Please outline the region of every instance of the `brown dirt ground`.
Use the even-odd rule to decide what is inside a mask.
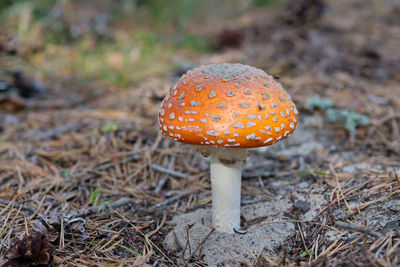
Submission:
[[[329,1],[323,17],[310,25],[300,26],[286,25],[276,13],[257,11],[239,18],[234,27],[240,37],[240,46],[235,48],[223,47],[216,53],[189,60],[197,64],[224,62],[239,62],[257,66],[271,74],[280,76],[280,80],[299,108],[303,135],[267,150],[254,150],[244,166],[243,201],[264,201],[283,195],[293,203],[300,199],[313,203],[313,198],[325,199],[316,215],[309,216],[294,208],[285,211],[286,218],[295,225],[294,234],[284,243],[276,247],[273,257],[261,253],[242,262],[253,266],[294,264],[320,266],[400,266],[400,237],[399,233],[400,191],[400,141],[400,20],[400,6],[393,1]],[[80,266],[136,265],[171,266],[185,261],[197,267],[204,265],[200,253],[184,259],[185,254],[167,251],[162,242],[172,228],[172,216],[211,205],[208,162],[188,146],[177,144],[161,137],[155,120],[159,104],[173,82],[173,72],[162,76],[148,77],[132,89],[120,91],[93,83],[85,85],[99,90],[78,92],[70,89],[70,84],[66,82],[50,91],[51,98],[25,101],[25,110],[15,113],[0,112],[0,250],[1,261],[14,238],[32,234],[32,227],[49,223],[45,238],[55,246],[55,265]],[[352,110],[370,116],[370,125],[359,127],[352,135],[341,124],[327,121],[324,110],[309,110],[306,99],[316,96],[332,99],[335,108]],[[222,23],[217,29],[200,33],[211,38],[222,38],[219,33],[234,26]],[[167,179],[159,194],[154,192],[157,185]],[[93,200],[92,190],[102,190]],[[103,127],[111,122],[116,123],[117,127]],[[196,26],[190,28],[196,33]]]

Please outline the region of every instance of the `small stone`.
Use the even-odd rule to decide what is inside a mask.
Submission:
[[[304,213],[305,213],[310,210],[310,204],[307,202],[302,200],[298,200],[294,203],[293,207],[297,209],[298,209]]]

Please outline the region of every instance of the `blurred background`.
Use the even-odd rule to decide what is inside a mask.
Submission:
[[[26,105],[69,106],[84,106],[111,93],[129,91],[128,95],[143,98],[139,103],[121,101],[118,108],[128,110],[144,110],[150,117],[155,115],[154,104],[158,104],[173,83],[189,69],[202,64],[226,62],[238,62],[256,66],[281,79],[300,106],[308,111],[320,110],[331,121],[341,123],[354,139],[357,126],[367,125],[375,118],[389,112],[382,104],[397,101],[393,94],[397,96],[400,64],[399,45],[399,25],[400,7],[397,0],[341,0],[337,1],[319,0],[235,0],[213,1],[177,0],[168,2],[160,0],[103,0],[95,1],[39,0],[35,1],[3,0],[0,4],[0,110],[15,111],[25,109]],[[379,106],[375,108],[365,104],[371,101]],[[389,145],[399,151],[398,143]],[[385,136],[391,130],[386,128]]]
[[[67,211],[89,209],[124,197],[129,199],[130,206],[121,205],[121,213],[148,232],[157,228],[160,222],[172,219],[156,209],[183,212],[210,205],[211,197],[208,175],[208,161],[188,146],[174,143],[159,134],[156,117],[160,103],[171,87],[187,70],[203,64],[235,62],[256,66],[279,80],[293,99],[300,112],[299,125],[294,136],[267,149],[251,150],[250,159],[243,166],[244,187],[242,193],[244,201],[266,201],[278,196],[307,199],[311,192],[330,200],[341,185],[345,194],[353,193],[353,186],[368,191],[357,194],[357,201],[368,203],[361,207],[368,211],[371,192],[398,199],[395,177],[389,173],[400,166],[400,3],[396,0],[98,0],[0,0],[0,205],[13,212],[10,201],[34,207],[43,215],[49,216],[51,211],[63,212]],[[71,247],[58,245],[58,258],[73,260],[77,266],[83,258],[95,265],[99,262],[134,261],[140,256],[150,262],[168,262],[160,250],[173,259],[177,256],[165,251],[161,243],[172,227],[164,226],[151,239],[160,249],[145,255],[150,243],[135,228],[127,231],[122,241],[111,248],[98,249],[97,242],[114,239],[111,231],[122,232],[129,227],[114,213],[102,213],[98,216],[86,217],[90,239],[74,243],[75,230],[65,230]],[[11,238],[20,236],[28,231],[26,218],[19,213],[12,228],[8,223],[0,232],[0,240],[6,240],[0,255],[4,255]],[[297,232],[291,243],[286,242],[280,247],[288,258],[311,260],[312,255],[302,254],[304,241]],[[338,260],[367,262],[360,245],[357,249],[341,250]],[[303,226],[309,239],[305,241],[310,248],[315,241],[315,228]],[[400,209],[396,207],[376,219],[381,222],[390,220]],[[318,219],[334,225],[332,214],[322,213]],[[335,214],[346,213],[346,209],[332,202]],[[7,212],[0,212],[0,225],[8,219]],[[268,177],[278,178],[283,184],[274,185]],[[96,227],[104,227],[106,234],[98,234]],[[358,222],[364,223],[365,214],[359,213]],[[302,181],[303,187],[291,186]],[[354,258],[349,251],[359,254]]]
[[[42,80],[46,77],[66,79],[73,78],[87,81],[94,80],[123,88],[130,86],[136,82],[151,75],[158,75],[190,63],[190,57],[204,53],[209,53],[225,47],[238,47],[244,39],[243,33],[228,31],[215,39],[210,35],[223,30],[219,23],[232,21],[237,21],[245,12],[279,4],[279,0],[250,0],[246,1],[232,0],[215,2],[210,0],[203,1],[187,0],[166,1],[158,0],[129,0],[113,1],[109,0],[89,1],[46,0],[30,1],[14,1],[2,0],[0,6],[1,26],[1,46],[2,54],[9,54],[7,58],[3,60],[2,69],[17,67],[21,68]],[[8,76],[2,72],[2,79]],[[17,57],[20,61],[14,62]]]

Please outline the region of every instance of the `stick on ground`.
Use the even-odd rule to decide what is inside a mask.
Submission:
[[[339,221],[338,220],[335,224],[339,227],[360,232],[376,237],[382,237],[382,234],[371,229],[367,227],[355,224]]]

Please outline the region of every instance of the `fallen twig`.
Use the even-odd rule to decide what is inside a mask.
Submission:
[[[156,170],[160,172],[161,172],[180,178],[186,178],[188,176],[187,174],[175,171],[168,168],[163,167],[156,164],[152,164],[151,167]]]
[[[338,221],[335,224],[340,227],[351,230],[353,230],[371,235],[371,236],[378,237],[378,238],[383,236],[382,234],[371,229],[367,227],[360,225],[346,222]]]
[[[159,193],[165,184],[168,180],[168,173],[165,173],[158,183],[154,190],[154,193]],[[175,156],[171,156],[168,166],[168,170],[172,170],[172,168],[176,158]]]
[[[108,209],[112,209],[127,205],[135,201],[131,198],[121,198],[114,202],[109,203],[105,203],[101,205],[87,208],[85,209],[72,210],[69,214],[70,216],[75,217],[79,217],[86,216],[90,215],[94,213],[102,212]]]
[[[152,168],[157,171],[174,176],[180,178],[185,178],[188,176],[187,174],[175,171],[169,168],[166,168],[156,164],[151,164],[151,168]],[[110,162],[103,164],[88,171],[93,173],[105,170],[111,168],[115,166],[115,162]],[[123,164],[127,163],[131,161],[136,161],[141,159],[140,155],[135,154],[118,161],[118,164]]]
[[[8,205],[13,204],[12,208],[20,208],[24,211],[29,212],[31,214],[35,213],[36,209],[32,207],[28,206],[25,205],[19,202],[17,202],[11,203],[14,201],[11,201],[3,199],[0,198],[0,204]]]
[[[115,164],[114,162],[109,162],[94,168],[89,172],[96,172],[105,170],[110,168],[116,165]],[[134,154],[118,161],[119,164],[124,164],[134,160],[136,161],[140,159],[142,157],[138,156],[140,155]]]
[[[167,199],[166,200],[161,202],[154,205],[149,208],[150,210],[154,210],[161,207],[172,203],[184,197],[187,194],[179,194],[177,195],[176,195]]]
[[[26,137],[29,140],[34,140],[49,139],[54,136],[58,136],[65,133],[70,131],[74,131],[79,129],[83,126],[79,123],[69,123],[71,124],[61,125],[57,125],[51,129],[46,131],[43,131],[35,135]]]

